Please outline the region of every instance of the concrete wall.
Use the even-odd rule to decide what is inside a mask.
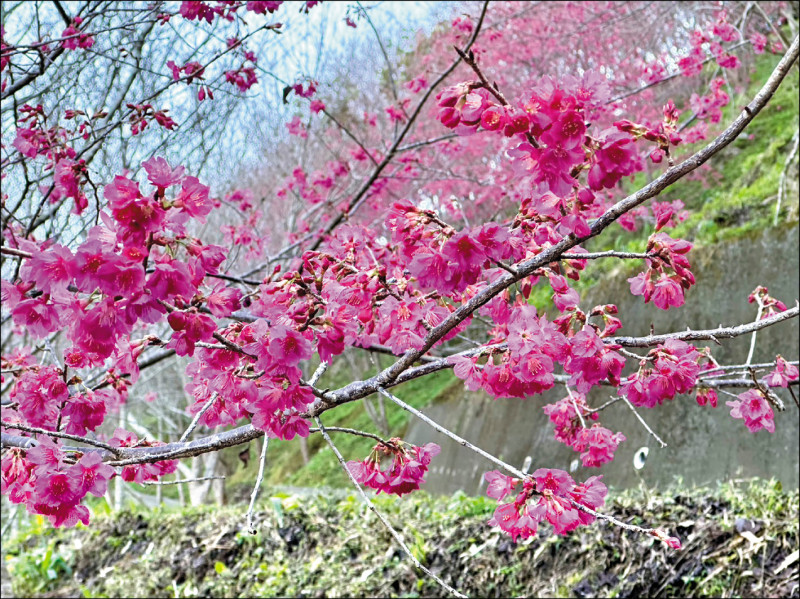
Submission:
[[[578,468],[573,474],[578,481],[602,472],[605,482],[618,488],[637,486],[640,481],[663,487],[679,476],[687,483],[709,483],[734,477],[778,477],[786,487],[797,487],[800,480],[798,469],[799,410],[786,392],[781,394],[787,404],[787,412],[777,413],[775,435],[763,430],[752,435],[740,420],[732,419],[724,402],[730,398],[721,394],[718,408],[699,407],[691,396],[679,396],[655,410],[639,409],[644,418],[669,446],[662,450],[621,401],[600,414],[602,423],[611,430],[624,432],[628,440],[619,447],[615,461],[599,469]],[[751,237],[695,250],[689,255],[698,284],[688,292],[687,305],[664,312],[631,295],[626,280],[630,273],[614,273],[589,290],[582,304],[586,308],[599,304],[617,303],[625,326],[620,335],[646,335],[652,323],[657,334],[690,328],[707,328],[753,321],[756,309],[746,298],[759,283],[768,287],[771,294],[791,307],[799,296],[798,228],[795,224],[765,231]],[[553,439],[552,426],[542,411],[542,405],[565,397],[564,387],[558,387],[543,395],[525,399],[493,399],[483,393],[462,392],[424,410],[427,415],[484,449],[521,468],[527,455],[533,459],[530,471],[542,466],[568,470],[578,454]],[[414,418],[405,439],[418,445],[432,440],[442,445],[442,454],[434,460],[427,491],[446,494],[461,489],[468,493],[480,493],[482,472],[495,468],[489,462],[455,443]],[[797,359],[800,335],[797,319],[759,332],[754,361],[770,361],[779,353],[788,359]],[[711,344],[714,356],[722,363],[737,364],[746,360],[750,336],[722,341],[722,347]],[[646,466],[638,472],[631,465],[637,449],[647,446],[650,450]],[[589,405],[598,405],[609,398],[608,387],[590,394]]]

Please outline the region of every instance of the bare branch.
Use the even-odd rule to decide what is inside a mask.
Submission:
[[[215,391],[197,413],[184,433],[180,436],[179,442],[185,442],[194,431],[196,428],[201,418],[208,410],[211,407],[218,397],[218,393]]]
[[[0,425],[9,430],[17,430],[37,434],[42,434],[54,437],[67,439],[87,444],[96,447],[104,449],[114,454],[119,454],[119,448],[114,447],[100,441],[66,433],[57,432],[21,424],[16,424],[5,421],[0,421]]]
[[[656,255],[647,253],[620,252],[616,251],[603,251],[605,252],[569,254],[564,254],[559,258],[562,260],[574,260],[597,259],[611,257],[625,259],[645,259],[652,258]]]
[[[722,327],[710,330],[689,330],[680,332],[640,337],[616,337],[605,339],[609,343],[616,344],[628,347],[645,347],[654,346],[665,342],[670,339],[676,339],[686,341],[711,340],[721,338],[732,338],[759,330],[779,323],[797,316],[800,311],[797,306],[774,316],[758,321],[733,327]]]
[[[386,441],[377,435],[363,431],[355,429],[340,427],[326,427],[325,430],[332,432],[341,432],[373,439],[379,443],[388,447],[390,444]],[[321,432],[322,429],[311,427],[309,432]]]
[[[180,484],[187,483],[199,482],[209,480],[223,480],[227,477],[223,476],[216,476],[207,476],[188,479],[177,480],[171,481],[146,481],[138,484],[146,485],[159,486]]]
[[[525,474],[520,470],[503,461],[482,449],[476,446],[440,425],[422,413],[380,387],[377,391],[405,410],[422,420],[436,430],[449,437],[456,442],[480,455],[490,461],[503,468],[518,478],[524,478]]]
[[[264,436],[257,477],[250,499],[247,515],[247,526],[250,533],[254,535],[258,532],[253,522],[253,514],[255,503],[263,478],[265,469],[267,453],[269,441],[269,436]]]
[[[655,438],[662,448],[666,448],[667,444],[654,432],[646,422],[639,414],[634,407],[630,402],[623,394],[618,397],[621,398],[634,414],[647,431]]]

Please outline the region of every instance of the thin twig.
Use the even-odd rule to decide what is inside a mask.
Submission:
[[[4,246],[0,247],[0,253],[12,256],[18,257],[31,258],[32,254],[28,252]]]
[[[261,453],[257,478],[251,495],[247,515],[247,527],[250,534],[254,535],[258,533],[253,522],[253,515],[255,503],[264,475],[267,453],[269,441],[269,437],[265,435],[263,441],[262,451]]]
[[[620,397],[630,409],[636,417],[644,427],[656,440],[662,448],[666,448],[667,444],[654,432],[646,422],[639,414],[634,407],[630,402],[626,396],[622,395]]]
[[[798,398],[791,387],[787,387],[787,388],[791,395],[798,408],[800,408],[800,401],[798,401]]]
[[[391,444],[377,435],[360,430],[342,427],[326,427],[325,430],[335,432],[341,432],[373,439],[385,446],[390,447]],[[320,428],[310,427],[309,433],[322,432]]]
[[[419,561],[413,554],[400,534],[375,507],[347,466],[341,454],[332,441],[321,421],[318,416],[314,418],[324,438],[335,455],[340,465],[358,491],[362,499],[368,507],[378,518],[387,529],[395,540],[412,561],[416,567],[432,578],[443,588],[456,597],[464,598],[468,596],[461,593],[449,585],[419,562]]]
[[[781,41],[784,47],[785,48],[789,46],[789,42],[783,35],[779,28],[775,25],[757,1],[752,3],[772,30]]]
[[[606,520],[623,529],[660,538],[661,531],[651,528],[645,528],[623,522],[609,515],[597,512],[573,499],[570,500],[573,507],[596,518]]]
[[[773,224],[773,226],[777,226],[779,221],[779,217],[781,205],[786,183],[787,172],[793,159],[797,154],[800,141],[800,131],[796,131],[793,138],[794,143],[793,147],[784,164],[784,167],[779,178],[777,200]]]
[[[579,407],[569,386],[565,384],[565,387],[568,393],[569,397],[583,428],[586,428],[586,423],[582,415]]]
[[[218,393],[214,391],[210,397],[195,416],[186,430],[179,439],[179,442],[185,442],[194,431],[198,425],[200,419],[213,404],[218,397]]]
[[[307,384],[313,387],[318,381],[328,368],[329,364],[327,361],[322,361],[315,371],[312,375]]]
[[[381,387],[377,387],[379,392],[399,406],[425,422],[432,427],[441,433],[449,437],[461,445],[471,450],[508,471],[518,478],[524,478],[525,474],[520,470],[467,441],[434,421],[422,413],[398,398]]]
[[[3,525],[2,530],[0,533],[0,539],[4,538],[6,534],[11,527],[16,517],[19,510],[19,504],[16,504],[12,510],[11,514],[6,518],[6,522]]]
[[[567,252],[560,257],[561,260],[573,260],[598,259],[611,257],[625,259],[645,259],[654,258],[655,254],[645,253],[626,252],[614,251],[606,251],[602,252],[569,254]]]
[[[752,333],[750,345],[745,364],[748,369],[752,361],[755,349],[757,334],[757,330]],[[756,322],[760,321],[764,308],[763,304],[760,300],[757,315],[755,321]]]
[[[701,379],[714,376],[726,376],[732,374],[732,371],[740,370],[745,371],[749,369],[762,369],[771,368],[776,366],[776,361],[754,364],[726,365],[721,365],[701,372],[697,378]],[[794,365],[800,364],[797,360],[792,361],[786,361],[787,364]]]
[[[591,408],[587,410],[587,414],[590,414],[598,412],[608,407],[621,400],[621,397],[612,397],[610,401],[608,401],[596,408]]]
[[[158,486],[165,485],[170,485],[203,481],[208,480],[214,480],[225,479],[225,476],[208,476],[188,479],[184,479],[171,481],[146,481],[138,484],[147,485],[154,485]]]

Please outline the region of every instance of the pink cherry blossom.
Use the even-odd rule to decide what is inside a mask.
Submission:
[[[50,294],[58,290],[64,290],[72,281],[77,269],[73,253],[66,246],[55,244],[46,249],[35,252],[30,260],[26,261],[21,269],[21,275],[34,282],[39,290],[46,294]]]
[[[800,378],[800,372],[797,366],[787,362],[781,355],[776,356],[776,366],[774,370],[769,373],[763,379],[766,384],[771,387],[788,387],[789,383]]]
[[[499,501],[509,494],[512,493],[518,481],[511,477],[501,474],[498,470],[488,472],[484,473],[484,479],[488,482],[487,493],[488,496]]]
[[[725,402],[731,409],[731,416],[736,419],[743,419],[745,424],[750,431],[754,433],[763,428],[767,430],[771,433],[775,432],[774,414],[772,409],[762,392],[756,389],[752,389],[738,395],[738,400]]]
[[[148,180],[155,186],[163,190],[167,188],[180,183],[184,176],[184,166],[179,166],[172,170],[165,158],[153,156],[150,160],[142,163],[142,165],[148,173]]]
[[[114,470],[111,466],[104,464],[100,455],[98,452],[86,452],[76,465],[72,466],[71,469],[76,469],[78,494],[82,496],[89,493],[97,497],[102,497],[106,492],[109,480],[115,475]]]

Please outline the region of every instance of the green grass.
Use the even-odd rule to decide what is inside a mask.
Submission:
[[[94,514],[90,528],[52,530],[40,517],[31,519],[30,528],[3,543],[4,555],[17,596],[126,596],[417,596],[440,596],[442,591],[409,564],[386,531],[352,492],[328,489],[315,494],[294,495],[273,489],[259,500],[256,515],[259,531],[254,537],[244,530],[245,505],[155,510],[136,508],[111,514]],[[661,491],[637,489],[614,493],[603,511],[627,522],[667,528],[682,538],[686,548],[676,553],[646,536],[629,534],[600,522],[561,538],[544,524],[536,537],[511,546],[506,536],[486,524],[497,504],[487,497],[469,497],[462,493],[436,498],[421,491],[405,497],[371,496],[375,507],[400,529],[413,555],[459,589],[474,596],[575,596],[580,585],[590,582],[597,596],[650,596],[660,587],[668,589],[662,596],[752,596],[759,581],[754,569],[767,565],[766,587],[759,590],[760,597],[787,594],[798,565],[791,565],[783,578],[771,574],[797,547],[798,491],[786,492],[776,480],[731,481],[709,489],[673,484]],[[647,570],[657,577],[646,587],[638,574]],[[740,535],[738,531],[744,521],[755,536]],[[751,541],[766,543],[755,550]]]

